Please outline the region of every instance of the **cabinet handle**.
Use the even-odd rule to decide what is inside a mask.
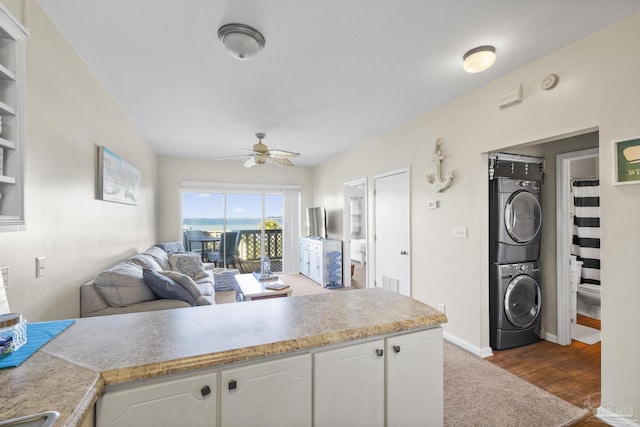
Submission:
[[[230,380],[228,384],[228,389],[231,390],[235,390],[237,387],[237,381],[235,380]]]
[[[408,255],[408,252],[406,251],[402,251],[401,250],[400,255]]]
[[[206,385],[199,391],[201,391],[201,395],[204,397],[207,396],[211,393],[211,388],[207,385]]]
[[[384,352],[384,350],[382,349],[376,349],[376,355],[380,357],[383,356]]]
[[[394,345],[393,348],[393,349],[395,353],[399,353],[401,349],[402,348],[398,345]]]

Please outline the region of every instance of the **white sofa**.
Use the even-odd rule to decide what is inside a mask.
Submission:
[[[350,260],[359,262],[362,266],[366,261],[366,239],[350,239]]]
[[[215,304],[215,292],[235,292],[236,286],[234,276],[239,271],[234,269],[213,269],[211,265],[205,267],[200,260],[198,254],[186,253],[179,250],[183,247],[179,241],[154,246],[121,262],[102,272],[96,278],[80,286],[80,317],[86,317],[147,311]]]

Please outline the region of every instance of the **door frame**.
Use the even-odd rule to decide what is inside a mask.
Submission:
[[[557,297],[557,343],[561,345],[571,345],[571,329],[569,299],[569,264],[570,260],[569,225],[569,207],[568,202],[570,194],[570,162],[574,160],[599,157],[599,147],[587,149],[556,155],[556,219],[557,275],[556,279]]]
[[[407,173],[407,180],[408,184],[407,193],[407,216],[406,220],[408,225],[407,245],[409,249],[408,259],[408,282],[409,296],[413,296],[412,287],[412,251],[411,236],[412,232],[411,219],[411,171],[409,166],[402,168],[372,176],[373,200],[371,213],[372,221],[373,243],[371,246],[373,250],[370,257],[366,258],[373,264],[373,273],[374,287],[382,287],[382,283],[376,283],[378,265],[376,261],[377,253],[377,232],[376,228],[377,224],[376,215],[376,199],[375,195],[376,189],[376,181],[382,178],[403,173]]]
[[[343,220],[343,283],[345,287],[351,287],[351,278],[350,245],[350,210],[349,195],[346,189],[353,186],[364,185],[363,208],[364,216],[362,222],[362,226],[365,230],[366,250],[366,256],[369,260],[369,224],[368,219],[369,215],[368,202],[368,182],[367,177],[343,183],[343,195],[344,199]],[[369,287],[369,277],[367,263],[364,264],[365,272],[365,287]]]

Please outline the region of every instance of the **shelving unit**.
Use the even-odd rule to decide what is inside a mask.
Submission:
[[[25,39],[28,33],[25,27],[8,11],[4,5],[0,4],[0,231],[17,231],[25,229],[24,206],[25,133],[24,126],[25,102]]]

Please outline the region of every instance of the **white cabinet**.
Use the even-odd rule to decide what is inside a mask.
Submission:
[[[314,427],[346,426],[355,427],[359,426],[366,427],[384,426],[384,339],[375,341],[314,353]]]
[[[216,394],[217,372],[203,374],[171,377],[151,381],[136,385],[128,385],[109,391],[100,397],[96,404],[96,427],[173,427],[177,426],[188,427],[216,426]]]
[[[319,427],[340,425],[359,426],[443,426],[443,366],[442,329],[438,327],[422,331],[393,336],[388,338],[315,353],[314,358],[314,426]]]
[[[330,286],[342,286],[342,241],[330,239],[306,238],[300,238],[299,242],[300,264],[300,272],[325,287]]]
[[[439,327],[422,331],[394,336],[386,339],[385,351],[386,363],[387,426],[418,426],[422,425],[435,426],[443,426],[443,350],[442,329]]]
[[[0,231],[14,231],[24,229],[24,180],[25,144],[24,131],[25,93],[24,85],[25,75],[25,39],[27,31],[8,11],[4,6],[0,4],[0,201]]]
[[[311,354],[304,354],[249,365],[227,370],[221,372],[220,411],[222,426],[227,427],[241,426],[282,427],[288,426],[295,427],[311,426],[312,401],[311,392]]]

